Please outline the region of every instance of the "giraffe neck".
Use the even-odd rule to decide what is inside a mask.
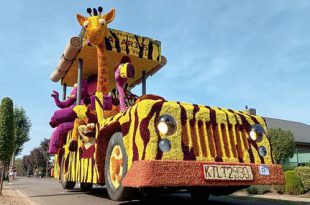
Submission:
[[[108,95],[108,83],[109,79],[107,65],[107,57],[104,43],[97,45],[97,50],[98,68],[98,73],[97,90],[98,92],[102,92],[104,96],[105,95]]]

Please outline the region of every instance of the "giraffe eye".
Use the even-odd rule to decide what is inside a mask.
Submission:
[[[83,25],[86,29],[87,25],[88,27],[89,21],[85,21]]]
[[[106,24],[106,21],[105,20],[101,18],[100,20],[99,18],[99,23],[102,25]]]

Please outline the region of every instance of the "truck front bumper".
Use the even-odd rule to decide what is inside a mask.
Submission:
[[[215,162],[215,163],[196,161],[175,161],[153,160],[142,160],[134,162],[121,183],[125,187],[179,187],[202,186],[236,186],[259,185],[269,185],[284,184],[284,177],[281,166],[273,164],[267,165],[236,163],[231,163]],[[244,166],[250,166],[252,171],[253,178],[250,180],[214,180],[210,179],[206,180],[203,166],[205,165]],[[259,170],[260,166],[268,167],[269,173],[268,175],[261,174]]]

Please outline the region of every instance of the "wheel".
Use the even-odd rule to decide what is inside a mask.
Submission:
[[[106,153],[105,166],[104,172],[105,176],[105,182],[107,191],[111,199],[117,201],[122,201],[131,199],[133,196],[133,189],[124,187],[122,185],[122,180],[127,172],[127,165],[128,159],[126,151],[124,146],[121,132],[115,132],[112,136],[109,142]]]
[[[189,188],[189,190],[192,200],[198,203],[207,203],[208,201],[208,199],[210,195],[209,191],[206,188],[202,187],[192,187],[194,188]]]
[[[80,186],[80,190],[83,192],[88,192],[92,190],[92,188],[93,184],[91,183],[82,183],[81,181]]]
[[[67,171],[65,168],[65,160],[63,155],[61,162],[60,173],[60,182],[64,190],[65,189],[73,189],[75,186],[75,182],[69,181],[67,181],[67,179],[65,175],[65,174]]]

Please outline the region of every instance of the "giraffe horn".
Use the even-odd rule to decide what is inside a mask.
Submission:
[[[97,9],[95,8],[93,8],[93,12],[94,16],[97,16],[98,14]]]
[[[91,8],[87,8],[87,12],[91,17],[92,15],[92,9]]]
[[[100,17],[101,15],[101,14],[103,10],[104,9],[100,6],[99,8],[98,6],[98,10]]]

